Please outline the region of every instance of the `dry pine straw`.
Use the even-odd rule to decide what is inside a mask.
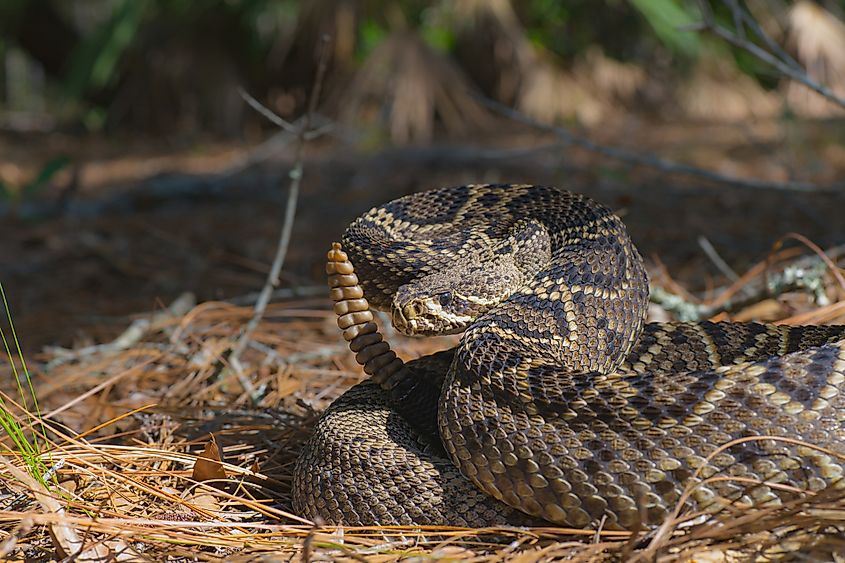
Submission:
[[[272,305],[243,358],[245,374],[261,394],[256,404],[222,360],[252,309],[214,302],[202,303],[180,317],[157,316],[141,340],[121,351],[53,352],[29,360],[42,410],[49,428],[48,465],[55,469],[55,480],[49,490],[30,477],[7,439],[0,472],[0,559],[41,559],[79,554],[79,559],[178,560],[184,558],[241,560],[278,559],[394,561],[405,558],[462,561],[608,560],[727,561],[756,556],[776,559],[797,551],[808,556],[845,552],[845,495],[831,491],[806,495],[781,507],[753,508],[727,503],[721,513],[703,522],[688,522],[693,515],[680,514],[651,534],[553,528],[495,530],[325,527],[290,513],[291,470],[297,454],[319,412],[346,389],[364,377],[339,335],[327,299],[300,300]],[[832,275],[827,294],[836,298],[831,306],[796,311],[794,295],[777,313],[804,322],[845,322],[845,294]],[[387,334],[399,354],[407,359],[448,346],[455,338],[411,340]],[[13,405],[17,393],[4,388],[6,405]],[[219,446],[224,462],[212,451]],[[208,459],[195,466],[200,453]]]

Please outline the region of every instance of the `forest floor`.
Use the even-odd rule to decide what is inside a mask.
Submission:
[[[20,471],[22,459],[4,459],[0,472],[0,558],[47,560],[56,553],[119,556],[126,560],[287,558],[393,560],[405,557],[481,561],[555,559],[592,560],[633,557],[686,560],[690,553],[707,552],[713,561],[796,545],[825,552],[838,539],[824,532],[845,522],[844,499],[817,498],[816,504],[723,515],[675,535],[676,525],[656,535],[552,529],[504,530],[493,544],[469,530],[358,530],[321,528],[290,513],[291,464],[319,413],[344,390],[365,378],[339,335],[324,287],[324,253],[350,220],[376,204],[425,188],[476,182],[552,184],[588,194],[618,210],[648,263],[654,286],[680,299],[653,304],[652,318],[663,321],[693,310],[706,318],[845,324],[845,220],[845,189],[804,191],[742,187],[622,164],[579,148],[552,146],[554,138],[504,126],[495,141],[454,140],[434,145],[373,151],[352,150],[336,142],[315,142],[308,155],[293,235],[279,291],[238,367],[225,364],[226,355],[249,316],[275,250],[287,189],[292,141],[283,137],[260,145],[206,143],[162,148],[159,141],[80,140],[55,134],[43,137],[0,136],[0,182],[21,186],[55,155],[68,155],[71,163],[43,193],[1,203],[0,274],[40,407],[50,431],[47,447],[58,485],[50,491]],[[589,132],[591,138],[732,175],[780,183],[794,180],[826,185],[845,177],[845,141],[840,123],[731,125],[648,124],[633,119]],[[410,358],[446,347],[454,338],[414,340],[390,336],[399,356]],[[7,403],[19,396],[10,373],[1,387]],[[764,283],[797,274],[798,278],[769,293]],[[826,249],[839,269],[831,269],[814,247]],[[201,451],[212,463],[194,463]]]

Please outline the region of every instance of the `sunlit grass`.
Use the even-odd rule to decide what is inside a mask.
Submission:
[[[38,401],[14,325],[4,287],[0,283],[0,295],[8,324],[9,334],[4,327],[0,327],[0,336],[14,378],[19,399],[15,401],[0,391],[0,425],[11,440],[11,445],[7,442],[1,446],[7,452],[20,457],[28,468],[31,475],[43,485],[47,485],[49,468],[44,455],[48,443],[45,430],[42,423]]]

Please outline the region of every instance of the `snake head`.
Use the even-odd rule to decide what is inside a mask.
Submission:
[[[401,333],[411,336],[430,336],[461,333],[480,316],[505,299],[520,285],[522,277],[518,271],[505,272],[487,268],[468,268],[458,266],[452,270],[430,274],[408,284],[401,286],[394,296],[391,308],[393,326]]]

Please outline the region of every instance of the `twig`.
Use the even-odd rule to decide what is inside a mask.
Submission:
[[[718,24],[705,0],[699,0],[702,22],[690,28],[712,33],[732,45],[749,53],[759,60],[769,65],[788,78],[816,92],[837,105],[845,108],[845,99],[841,98],[829,88],[812,80],[802,67],[790,57],[779,47],[774,48],[775,43],[745,11],[734,1],[725,1],[731,10],[737,30],[733,31]],[[762,39],[773,53],[748,40],[745,34],[745,25],[749,25],[758,37]]]
[[[829,270],[840,281],[841,273],[833,260],[845,253],[845,246],[834,247],[824,251],[801,235],[789,233],[777,241],[773,249],[779,256],[783,240],[792,238],[800,241],[817,254],[802,256],[786,264],[779,265],[777,271],[769,272],[774,259],[771,255],[765,260],[756,264],[710,301],[696,301],[695,296],[680,294],[681,288],[666,284],[666,288],[656,285],[651,286],[650,299],[671,314],[676,320],[693,321],[710,318],[719,313],[735,311],[760,299],[762,295],[774,297],[796,289],[804,289],[812,293],[816,303],[823,306],[830,302],[825,293],[824,274]],[[765,273],[765,280],[752,284]],[[835,308],[834,313],[840,310]]]
[[[703,236],[699,236],[697,241],[700,247],[705,254],[722,274],[731,281],[734,282],[738,280],[739,276],[724,260],[719,254],[707,237]]]
[[[243,89],[239,87],[238,90],[239,95],[247,102],[247,104],[273,124],[276,125],[285,131],[299,136],[301,133],[296,126],[276,114],[263,105],[256,99]]]
[[[803,67],[793,58],[771,37],[765,32],[755,18],[735,0],[726,0],[729,4],[734,15],[735,21],[739,20],[749,27],[759,39],[765,43],[768,48],[786,64],[799,71],[803,71]],[[744,36],[744,28],[741,35]]]
[[[305,140],[311,140],[331,131],[335,128],[335,124],[323,117],[325,123],[311,130],[311,126],[317,117],[316,108],[311,108],[303,119],[307,119],[308,123],[306,127],[298,121],[293,123],[283,119],[261,103],[243,89],[239,87],[238,91],[242,98],[254,109],[272,123],[276,125],[288,133],[292,133],[297,137],[304,137]]]
[[[690,165],[679,163],[650,154],[633,151],[620,147],[599,144],[586,137],[580,136],[563,127],[546,124],[529,117],[518,111],[491,99],[476,95],[476,99],[487,108],[507,118],[535,129],[553,134],[566,144],[571,145],[627,163],[646,166],[664,172],[684,175],[735,186],[758,189],[776,189],[788,191],[811,192],[831,192],[845,189],[845,183],[839,183],[822,186],[807,182],[772,182],[725,175]]]
[[[240,367],[240,357],[247,346],[252,334],[262,319],[274,289],[279,285],[279,276],[286,257],[292,231],[298,199],[299,190],[303,173],[304,154],[312,118],[315,113],[328,63],[329,51],[328,47],[329,39],[327,35],[322,37],[318,67],[305,116],[298,130],[298,139],[293,167],[289,174],[290,183],[284,217],[276,253],[270,271],[254,308],[254,314],[245,327],[228,358],[230,364],[234,369],[241,383],[254,401],[258,399],[257,393]]]
[[[672,293],[658,286],[652,286],[650,294],[650,301],[659,305],[677,320],[695,322],[713,317],[719,313],[738,310],[757,301],[762,293],[772,296],[777,296],[795,289],[806,289],[813,293],[815,299],[818,304],[823,291],[822,281],[826,266],[820,262],[818,267],[813,269],[786,267],[780,272],[771,275],[767,280],[767,284],[755,289],[744,289],[743,293],[728,299],[721,299],[708,303],[696,303],[690,302],[683,297]],[[827,304],[822,301],[822,305]]]
[[[816,244],[800,233],[789,232],[777,240],[773,248],[776,250],[782,246],[784,240],[789,239],[797,240],[815,253],[824,263],[828,268],[839,284],[841,289],[845,292],[845,278],[837,265],[833,261],[830,256]]]
[[[110,342],[70,350],[59,347],[46,347],[46,350],[55,357],[45,365],[45,371],[49,371],[65,363],[100,354],[115,354],[131,348],[140,342],[152,328],[164,321],[183,316],[196,305],[195,296],[189,292],[185,292],[178,297],[166,308],[153,312],[147,317],[136,319],[116,338]]]
[[[706,305],[713,307],[725,307],[728,302],[734,299],[736,294],[743,291],[753,294],[761,295],[764,291],[769,291],[769,272],[775,263],[782,263],[788,260],[793,260],[789,264],[779,266],[778,273],[782,274],[787,269],[791,269],[797,272],[799,269],[816,271],[820,265],[818,255],[809,255],[799,256],[799,248],[793,247],[788,249],[773,248],[771,252],[761,261],[752,266],[738,280],[722,290],[712,299],[705,302]],[[845,254],[845,245],[839,245],[828,249],[823,253],[833,260],[837,260]],[[745,289],[750,283],[755,283],[756,287]],[[670,288],[673,292],[678,293],[677,288]]]
[[[310,285],[308,286],[299,286],[287,288],[282,288],[274,290],[269,297],[272,299],[290,299],[296,297],[304,297],[325,296],[327,290],[325,285]],[[246,306],[256,304],[261,295],[259,291],[233,297],[225,300],[228,303],[239,306]]]

